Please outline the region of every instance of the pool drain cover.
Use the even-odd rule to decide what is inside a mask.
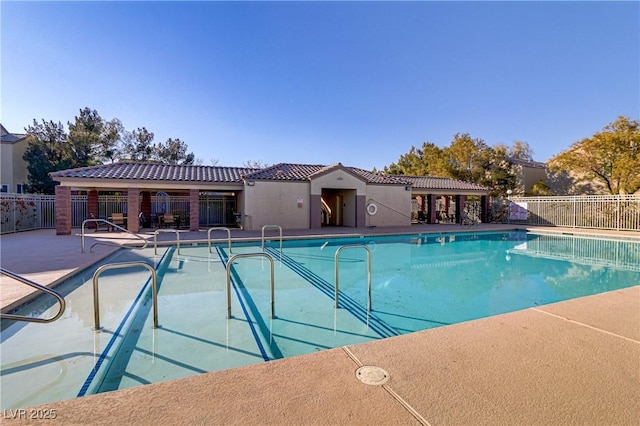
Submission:
[[[386,383],[389,379],[389,374],[383,369],[379,367],[373,366],[363,366],[358,368],[356,372],[356,377],[362,382],[366,384],[373,385],[382,385]]]

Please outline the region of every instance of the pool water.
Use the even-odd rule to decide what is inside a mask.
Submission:
[[[285,241],[282,253],[276,240],[267,242],[264,252],[272,257],[275,281],[274,318],[271,314],[270,263],[265,256],[237,257],[230,269],[231,318],[227,318],[227,266],[232,255],[262,253],[259,243],[234,244],[231,253],[225,243],[214,247],[211,253],[206,245],[170,248],[155,256],[152,249],[139,251],[123,250],[104,263],[143,260],[157,267],[159,328],[153,328],[149,273],[145,269],[108,270],[100,279],[100,308],[103,331],[93,332],[93,306],[91,278],[95,267],[61,286],[69,307],[61,319],[51,324],[3,324],[1,381],[3,410],[242,366],[447,325],[640,284],[640,241],[608,240],[560,235],[535,235],[517,231],[501,233],[470,233]],[[47,298],[40,298],[22,310],[44,316],[57,309]],[[348,244],[339,254],[339,308],[335,309],[336,251]],[[371,311],[368,310],[368,251],[371,256]]]

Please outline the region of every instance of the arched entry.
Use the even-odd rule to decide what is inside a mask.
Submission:
[[[156,193],[156,197],[155,204],[153,211],[159,214],[171,213],[170,200],[170,196],[165,192],[161,191]]]

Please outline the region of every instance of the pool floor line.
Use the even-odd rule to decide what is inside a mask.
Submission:
[[[400,334],[392,327],[372,313],[367,311],[348,295],[341,293],[341,300],[344,308],[360,321],[369,326],[382,338],[392,337]],[[335,296],[334,288],[325,280],[287,255],[283,254],[281,259],[284,264],[328,297],[333,300]],[[265,246],[265,250],[275,255],[276,250]],[[278,257],[280,252],[277,252]]]
[[[251,331],[263,359],[266,363],[271,360],[264,347],[252,320],[249,314],[249,311],[243,301],[242,293],[239,288],[242,282],[232,264],[230,277],[231,283]],[[218,254],[225,269],[227,268],[229,258],[218,245],[215,250]],[[275,359],[283,358],[282,354],[277,345],[274,342],[269,346]],[[264,328],[268,329],[259,315],[254,315],[255,321],[264,336]],[[260,311],[256,308],[251,311],[258,312]],[[250,303],[250,296],[246,303]],[[255,306],[255,303],[251,302]],[[248,296],[248,291],[246,297]]]
[[[118,337],[121,337],[121,332],[133,311],[137,308],[141,299],[149,290],[152,277],[149,277],[145,282],[141,289],[111,337],[105,348],[100,355],[96,363],[90,372],[87,378],[78,392],[77,397],[85,396],[87,393],[108,354]],[[169,248],[161,258],[157,265],[154,265],[156,271],[163,262],[168,253],[172,250]],[[119,351],[116,347],[112,363],[115,359],[115,354]]]

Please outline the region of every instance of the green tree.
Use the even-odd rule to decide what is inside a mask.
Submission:
[[[115,118],[104,123],[103,132],[96,150],[95,153],[95,161],[98,163],[113,163],[114,161],[122,156],[123,145],[124,141],[122,139],[125,133],[124,127],[119,119]]]
[[[536,196],[549,196],[553,195],[553,192],[549,186],[541,179],[532,186],[531,191],[531,195]]]
[[[468,182],[479,183],[484,179],[486,165],[491,162],[492,153],[489,146],[481,139],[477,138],[473,139],[468,133],[461,134],[454,134],[454,138],[449,147],[444,149],[444,154],[451,177]]]
[[[527,142],[516,140],[510,148],[508,149],[507,156],[515,159],[533,161],[533,156],[534,152]]]
[[[389,174],[404,175],[450,177],[449,169],[447,167],[446,160],[442,149],[432,143],[424,142],[421,149],[412,146],[409,152],[401,156],[398,162],[384,167],[384,173]]]
[[[161,143],[157,146],[155,154],[157,161],[170,164],[194,164],[195,157],[192,151],[187,154],[187,144],[179,139],[175,139],[169,138],[165,143]]]
[[[393,163],[387,167],[384,168],[384,172],[388,174],[399,175],[422,175],[426,174],[426,165],[421,151],[413,146],[411,146],[410,151],[406,154],[401,155],[397,163]]]
[[[71,168],[83,167],[95,164],[96,160],[95,154],[97,151],[103,137],[104,131],[104,122],[102,118],[95,109],[93,110],[87,107],[80,110],[80,114],[75,117],[74,123],[68,122],[69,130],[68,141],[70,152]]]
[[[597,180],[604,184],[610,194],[634,193],[640,189],[640,121],[621,116],[616,121],[605,126],[602,131],[595,134],[591,137],[573,143],[569,149],[552,158],[549,163],[552,168],[558,171],[564,171],[578,177],[578,181],[589,180]]]
[[[508,152],[518,158],[531,158],[532,151],[525,142],[515,141],[513,148],[502,145],[490,147],[481,139],[472,137],[467,133],[457,133],[454,137],[450,145],[442,149],[431,143],[425,142],[421,149],[412,146],[409,152],[401,156],[398,162],[384,167],[384,173],[388,174],[429,176],[453,178],[480,185],[490,188],[493,195],[506,195],[507,190],[515,186],[516,178],[512,166],[507,159]]]
[[[481,161],[480,166],[484,171],[483,175],[478,177],[474,183],[490,188],[490,194],[493,196],[506,196],[508,190],[516,186],[517,179],[512,164],[508,161],[507,156],[508,149],[505,145],[498,144],[493,147],[489,147],[478,157]]]
[[[25,188],[26,192],[33,193],[54,194],[56,183],[50,178],[49,173],[70,168],[72,163],[66,132],[61,122],[45,121],[39,123],[34,119],[32,124],[26,128],[27,140],[28,145],[22,158],[27,162],[28,182]]]
[[[141,127],[131,132],[125,132],[124,141],[123,154],[129,159],[135,161],[150,161],[154,160],[155,155],[157,148],[153,141],[154,137],[154,133],[148,131],[145,127]]]

